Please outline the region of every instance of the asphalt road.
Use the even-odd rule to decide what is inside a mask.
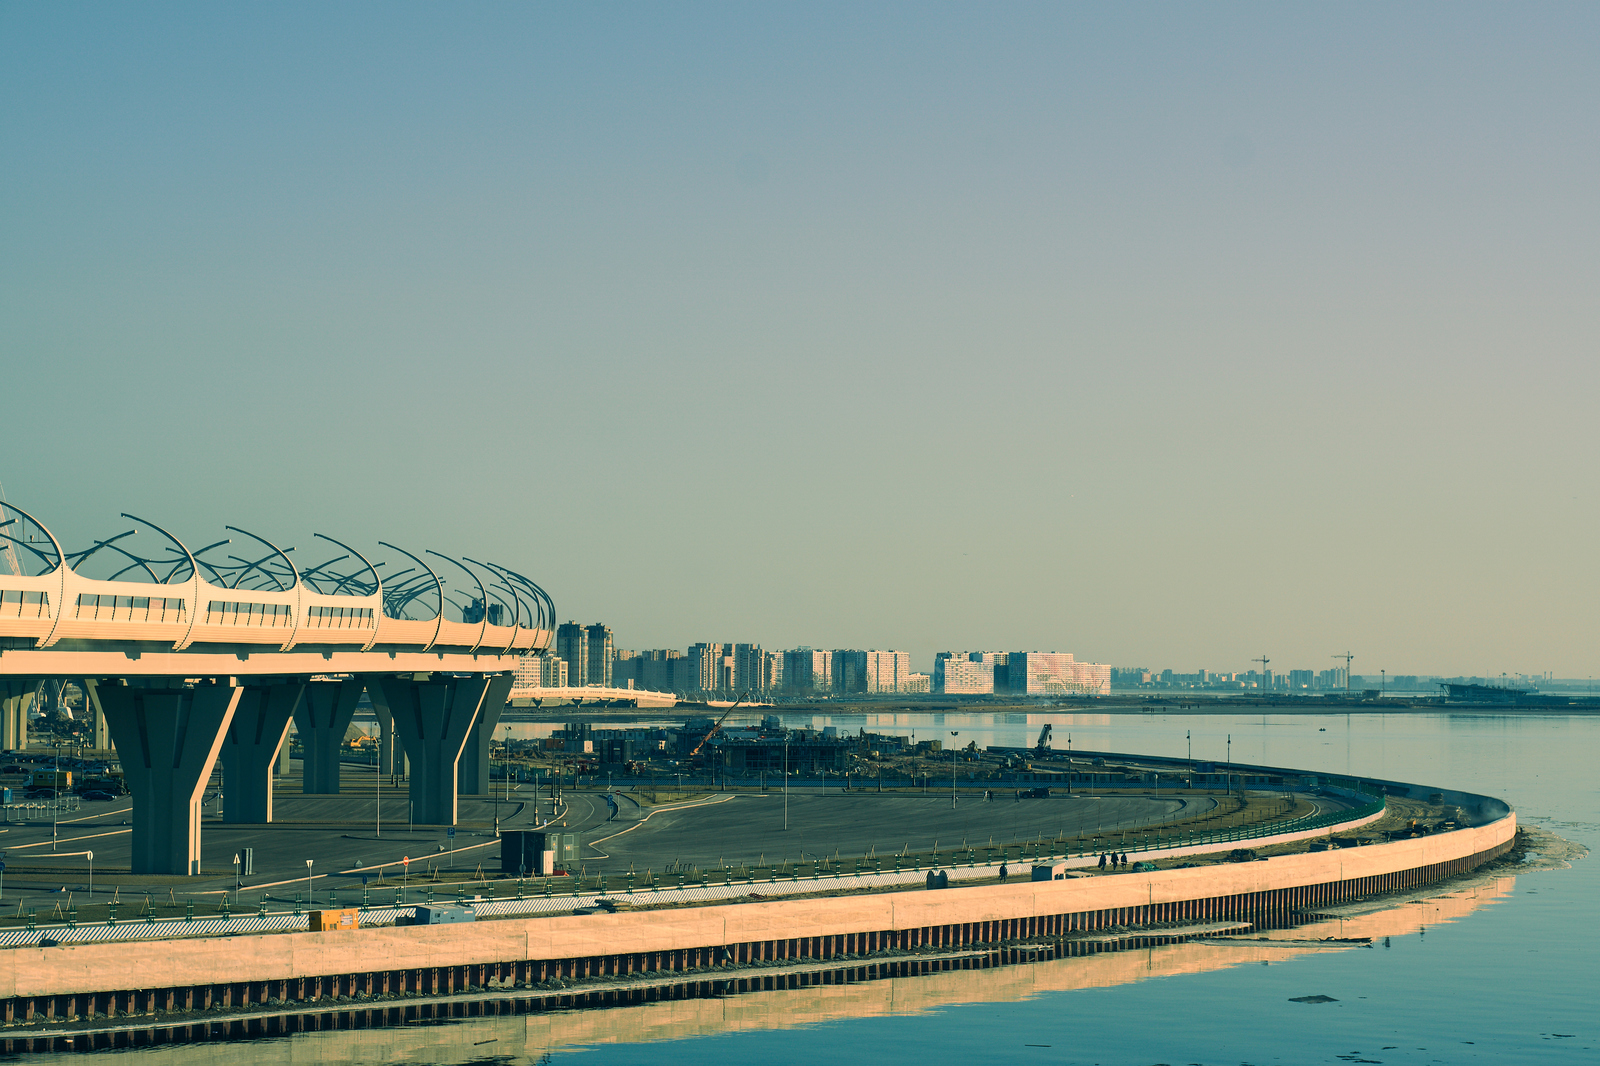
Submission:
[[[643,809],[625,793],[618,794],[619,814],[613,821],[602,791],[565,793],[558,823],[585,836],[584,863],[589,870],[662,869],[674,863],[701,867],[836,854],[846,859],[867,854],[995,844],[1136,828],[1204,813],[1216,804],[1212,797],[1079,796],[1016,800],[1006,791],[990,801],[965,793],[953,811],[948,794],[791,791],[785,830],[783,793],[712,795],[680,805]],[[60,826],[54,851],[50,824],[0,826],[0,846],[7,864],[0,907],[33,906],[48,910],[70,890],[78,903],[86,902],[89,866],[84,851],[94,851],[96,899],[121,886],[124,898],[175,888],[179,894],[216,895],[234,886],[232,857],[246,847],[254,849],[255,876],[244,878],[247,901],[263,892],[285,900],[305,891],[308,858],[316,894],[360,887],[363,866],[374,878],[381,863],[389,880],[399,876],[401,856],[411,857],[413,872],[432,862],[461,869],[498,870],[500,849],[491,828],[459,827],[452,841],[443,827],[407,827],[408,793],[385,791],[382,834],[377,835],[372,794],[324,796],[279,795],[272,827],[226,825],[209,808],[201,829],[205,876],[160,880],[159,886],[129,875],[131,808],[126,796],[114,803],[87,803]],[[498,805],[503,828],[532,828],[536,823],[533,786],[526,786]],[[462,822],[492,823],[497,804],[475,797],[459,802]],[[538,814],[551,813],[545,797]]]
[[[782,793],[733,794],[640,812],[623,796],[620,818],[587,835],[584,855],[592,869],[662,868],[673,863],[715,868],[719,863],[755,862],[763,855],[769,860],[796,860],[818,855],[849,858],[875,851],[880,854],[994,844],[1119,831],[1192,816],[1216,806],[1212,797],[1056,797],[1016,801],[1010,792],[998,793],[993,801],[964,795],[953,810],[949,795],[886,793],[790,793],[787,830]]]
[[[373,795],[281,796],[275,800],[275,823],[269,827],[226,825],[209,810],[202,821],[203,876],[160,880],[160,895],[174,882],[179,893],[219,893],[234,886],[232,857],[246,847],[254,849],[254,876],[243,878],[247,889],[274,886],[266,891],[286,898],[305,891],[306,859],[312,859],[313,888],[317,892],[360,885],[361,873],[342,873],[358,867],[389,864],[388,878],[399,876],[401,857],[411,857],[415,870],[430,862],[472,869],[481,861],[487,870],[499,868],[499,847],[492,828],[458,828],[452,842],[444,827],[407,827],[407,792],[383,795],[384,823],[378,836]],[[51,824],[0,825],[0,845],[7,867],[0,893],[0,909],[18,905],[52,907],[67,888],[77,903],[87,902],[89,862],[83,852],[94,852],[96,899],[120,885],[142,898],[150,879],[129,877],[131,802],[123,796],[115,803],[88,803],[59,824],[53,849]],[[533,825],[532,786],[498,805],[503,828]],[[459,814],[464,822],[492,823],[497,804],[481,799],[462,799]]]

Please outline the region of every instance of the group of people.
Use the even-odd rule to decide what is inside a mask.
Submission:
[[[1099,868],[1103,870],[1109,866],[1114,867],[1128,865],[1128,859],[1125,853],[1103,853],[1099,858]]]

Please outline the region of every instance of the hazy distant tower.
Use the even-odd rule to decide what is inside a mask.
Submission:
[[[566,662],[568,678],[571,685],[580,686],[586,683],[587,675],[587,633],[584,627],[571,620],[557,627],[555,652],[558,657]]]
[[[584,656],[585,668],[583,674],[585,684],[611,687],[614,667],[612,631],[605,625],[597,623],[587,627],[585,631],[586,645]]]

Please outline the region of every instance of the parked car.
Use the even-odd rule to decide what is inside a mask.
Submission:
[[[28,768],[17,764],[11,764],[0,768],[0,773],[9,774],[18,774],[28,772]]]
[[[116,798],[112,793],[99,790],[91,790],[84,792],[81,796],[82,800],[92,802],[110,802],[115,800]]]

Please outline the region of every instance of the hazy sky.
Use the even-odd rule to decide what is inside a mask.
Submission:
[[[922,669],[938,648],[1056,649],[1121,666],[1327,668],[1348,647],[1359,671],[1594,674],[1600,569],[1596,407],[1600,226],[1600,9],[1592,5],[1048,5],[4,4],[0,15],[0,484],[72,545],[125,528],[118,511],[146,514],[196,542],[236,523],[291,544],[320,532],[497,559],[544,580],[563,618],[607,621],[623,648],[722,640],[909,649]]]

